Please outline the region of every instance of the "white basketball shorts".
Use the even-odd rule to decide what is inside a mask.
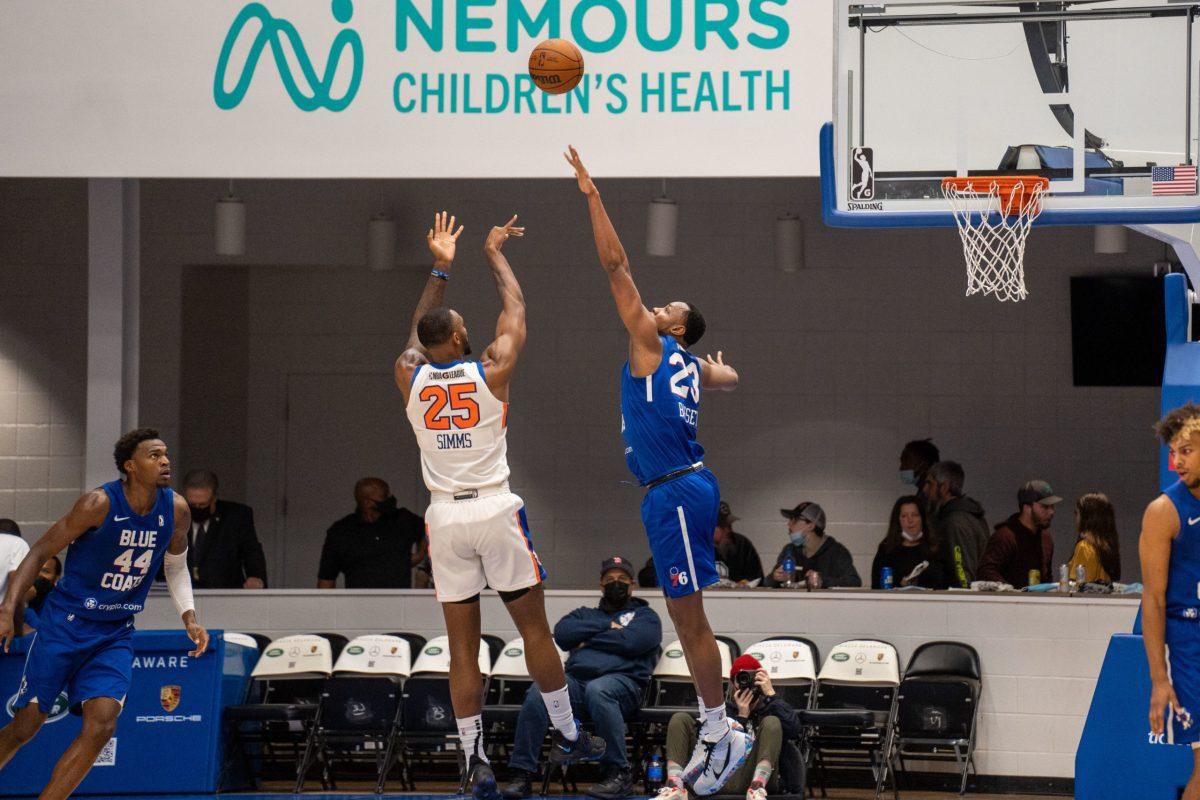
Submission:
[[[454,602],[469,599],[489,586],[496,591],[514,591],[535,586],[546,577],[531,541],[523,501],[510,491],[471,499],[431,503],[425,515],[436,595],[439,602]]]

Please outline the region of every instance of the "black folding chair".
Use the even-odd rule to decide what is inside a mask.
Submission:
[[[310,751],[310,761],[319,755],[322,761],[322,784],[332,790],[337,791],[336,778],[337,767],[340,762],[373,763],[376,770],[376,793],[382,793],[387,774],[398,757],[395,742],[399,734],[401,722],[400,687],[396,681],[382,677],[334,677],[326,681],[321,694],[319,711],[314,727],[314,746]],[[302,791],[305,776],[310,763],[301,765],[298,791]]]
[[[979,702],[982,686],[981,662],[977,651],[965,643],[946,641],[924,643],[913,653],[899,688],[896,755],[902,774],[907,775],[906,759],[934,761],[954,761],[961,775],[959,794],[965,793],[969,775],[975,768],[973,757],[976,741]]]

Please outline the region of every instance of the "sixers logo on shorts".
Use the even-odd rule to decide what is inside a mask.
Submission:
[[[671,567],[669,574],[670,580],[673,587],[687,586],[689,582],[687,571],[681,571],[675,567]]]

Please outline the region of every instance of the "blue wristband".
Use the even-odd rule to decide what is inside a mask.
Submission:
[[[435,277],[439,278],[444,281],[448,281],[450,276],[448,273],[437,269],[431,270],[431,275]]]

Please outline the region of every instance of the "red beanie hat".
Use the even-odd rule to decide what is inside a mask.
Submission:
[[[749,671],[756,672],[762,668],[761,663],[753,656],[749,654],[742,654],[733,662],[730,673],[729,680],[733,681],[736,674],[743,671]]]

